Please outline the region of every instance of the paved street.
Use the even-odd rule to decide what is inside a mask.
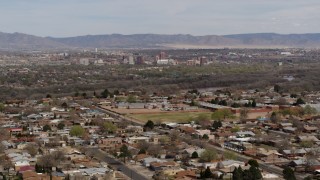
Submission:
[[[139,172],[134,169],[130,168],[125,164],[113,157],[108,155],[108,154],[96,148],[94,148],[95,152],[95,157],[103,157],[103,159],[98,158],[100,159],[99,160],[106,162],[115,170],[121,171],[124,174],[133,180],[146,180],[151,179],[146,177]]]

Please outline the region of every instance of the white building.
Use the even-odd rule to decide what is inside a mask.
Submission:
[[[82,57],[79,61],[80,64],[83,65],[89,65],[89,59],[83,58]]]

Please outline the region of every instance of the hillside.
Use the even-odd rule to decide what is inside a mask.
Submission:
[[[209,48],[222,47],[239,48],[243,47],[256,48],[292,47],[295,48],[320,48],[320,34],[292,34],[286,35],[271,33],[247,34],[243,34],[219,36],[215,35],[199,36],[185,35],[181,34],[173,35],[145,34],[123,35],[119,34],[103,35],[92,35],[72,37],[63,38],[41,37],[19,33],[0,33],[0,49],[18,50],[25,49],[31,50],[50,49],[83,48],[150,48],[173,47],[188,47],[199,48],[204,47]]]

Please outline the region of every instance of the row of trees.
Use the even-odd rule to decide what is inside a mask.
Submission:
[[[250,168],[245,170],[243,170],[239,165],[238,169],[237,166],[232,173],[232,179],[235,180],[257,180],[262,179],[262,176],[261,171],[260,171],[258,162],[255,160],[252,159],[248,161],[248,163],[250,166]]]

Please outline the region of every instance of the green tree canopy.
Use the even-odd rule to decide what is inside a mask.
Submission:
[[[275,85],[274,87],[274,91],[279,93],[281,89],[282,88],[278,85]]]
[[[317,114],[317,109],[310,106],[311,105],[306,105],[303,109],[303,113],[307,115]]]
[[[243,180],[244,173],[241,167],[239,165],[238,169],[236,166],[233,172],[232,173],[232,180]]]
[[[101,97],[103,98],[107,98],[108,97],[110,93],[108,89],[106,89],[102,92],[101,93]]]
[[[130,158],[131,157],[131,153],[126,145],[122,145],[120,149],[120,153],[119,157],[125,158],[124,159],[124,163],[126,160],[126,158]]]
[[[203,139],[208,140],[209,138],[210,137],[206,134],[205,133],[202,137]]]
[[[291,168],[287,166],[287,168],[286,166],[283,170],[283,178],[286,180],[296,180],[296,178],[294,172]]]
[[[44,132],[51,131],[51,126],[47,124],[43,126],[43,130]]]
[[[130,103],[135,103],[136,101],[136,96],[130,94],[127,98],[127,102]]]
[[[218,120],[232,119],[234,118],[233,114],[230,109],[222,109],[218,110],[214,112],[213,113],[211,117],[213,118],[211,119]]]
[[[248,162],[249,165],[255,167],[259,168],[259,165],[257,161],[258,160],[252,159],[251,158]]]
[[[201,153],[200,158],[202,161],[207,162],[211,162],[213,160],[217,158],[217,154],[216,151],[215,151],[211,149],[206,149],[205,151]]]
[[[105,122],[103,125],[103,129],[108,133],[115,133],[117,129],[117,126],[115,125],[111,122]]]
[[[198,151],[194,151],[191,156],[191,158],[198,158],[199,156],[197,152]]]
[[[252,102],[252,107],[256,107],[256,101],[254,99]]]
[[[219,119],[218,121],[216,120],[213,122],[212,129],[216,130],[220,128],[221,126],[222,128],[222,123]]]
[[[58,129],[60,130],[64,129],[65,125],[63,122],[59,122],[59,124],[57,126]]]
[[[3,112],[5,109],[5,105],[2,103],[0,103],[0,112]]]
[[[154,122],[150,120],[148,120],[144,126],[145,128],[152,129],[154,128]]]
[[[73,136],[81,137],[82,136],[85,134],[85,130],[82,126],[78,125],[76,125],[72,127],[70,131],[70,135]]]
[[[205,171],[200,173],[200,178],[202,179],[206,179],[213,178],[213,174],[210,169],[209,166],[208,166]]]
[[[298,98],[296,102],[297,105],[305,104],[305,102],[302,98]]]

